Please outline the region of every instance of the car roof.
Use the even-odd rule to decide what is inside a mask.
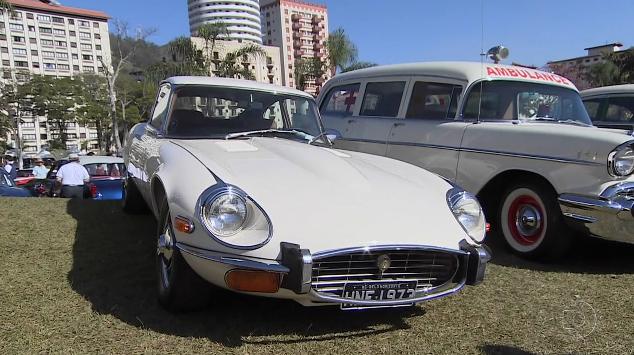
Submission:
[[[278,94],[283,94],[300,96],[308,98],[313,98],[310,94],[293,88],[258,82],[250,80],[228,78],[193,76],[178,76],[174,77],[171,77],[163,81],[174,85],[187,85],[210,86],[216,86],[229,87],[241,89],[248,89],[273,93]]]
[[[581,91],[581,95],[584,97],[609,94],[621,94],[634,93],[634,84],[624,84],[622,85],[617,85],[607,86],[589,89]]]
[[[517,80],[556,85],[577,90],[573,83],[567,79],[555,74],[529,68],[518,66],[488,63],[452,61],[441,61],[439,62],[427,62],[411,63],[388,65],[372,67],[339,74],[329,81],[329,84],[352,79],[393,76],[423,76],[456,79],[471,83],[481,79],[490,80]]]
[[[95,155],[91,156],[79,156],[79,160],[80,164],[84,165],[87,164],[98,164],[103,163],[107,164],[116,163],[124,163],[124,162],[123,158],[119,157],[107,156],[102,156]],[[68,159],[70,158],[66,157],[62,159],[60,160],[70,160]]]

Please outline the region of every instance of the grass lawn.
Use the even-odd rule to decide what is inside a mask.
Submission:
[[[503,249],[493,244],[495,254],[484,285],[466,288],[457,295],[427,303],[415,308],[346,312],[333,308],[304,308],[291,302],[224,294],[207,310],[198,313],[175,315],[163,311],[156,302],[153,263],[155,224],[151,216],[129,216],[122,213],[116,203],[76,202],[60,199],[17,199],[1,198],[0,207],[0,354],[55,352],[66,353],[279,353],[284,354],[366,353],[370,354],[449,353],[519,354],[542,353],[600,353],[613,354],[634,353],[634,246],[583,240],[569,258],[555,265],[528,263],[505,253]]]

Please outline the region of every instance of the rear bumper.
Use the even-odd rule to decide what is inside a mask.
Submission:
[[[476,285],[483,281],[485,275],[486,265],[491,258],[489,250],[482,246],[473,246],[464,241],[460,245],[460,251],[451,251],[458,257],[459,267],[451,284],[444,285],[424,293],[417,293],[415,298],[404,300],[377,301],[361,300],[354,300],[332,296],[318,292],[312,286],[313,255],[306,249],[301,249],[298,245],[285,243],[281,243],[281,261],[247,258],[242,256],[222,254],[177,243],[177,248],[181,251],[192,268],[202,277],[208,281],[221,287],[227,288],[224,279],[227,272],[236,269],[251,270],[283,274],[280,290],[274,294],[252,294],[269,297],[290,299],[294,300],[305,306],[349,304],[365,307],[393,307],[413,304],[450,295],[460,290],[465,285]]]
[[[630,243],[634,243],[634,182],[627,182],[610,186],[599,196],[588,196],[573,194],[562,194],[559,198],[559,202],[562,212],[567,219],[568,224],[575,229],[590,235],[609,240]]]

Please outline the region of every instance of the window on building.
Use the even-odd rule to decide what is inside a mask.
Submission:
[[[56,64],[52,63],[44,63],[44,69],[49,70],[55,70],[56,68]]]
[[[79,37],[83,39],[91,39],[91,34],[87,32],[79,32]]]
[[[68,59],[68,53],[64,52],[57,52],[56,55],[57,58],[66,59]]]
[[[85,66],[84,68],[83,66],[83,71],[86,72],[90,73],[94,73],[95,71],[94,67],[90,66]]]
[[[42,140],[46,140],[48,139],[48,135],[46,134],[40,134],[40,139]],[[44,124],[44,128],[46,127]]]
[[[39,29],[40,33],[45,34],[51,34],[53,33],[52,28],[44,27],[40,27]]]
[[[34,15],[31,13],[27,13],[26,16],[27,19],[34,19]]]
[[[74,25],[74,20],[72,19],[68,19],[68,24],[70,25]]]
[[[75,35],[76,37],[76,31],[69,31],[69,35],[74,37]]]
[[[5,66],[10,66],[10,61],[8,60],[2,60],[2,65]],[[10,78],[10,74],[9,72],[9,76]],[[6,79],[6,74],[5,77]]]
[[[53,29],[53,33],[54,35],[58,35],[65,36],[66,35],[66,31],[62,29]]]
[[[437,119],[443,119],[455,117],[458,99],[462,87],[450,84],[421,82],[416,82],[414,86],[407,111],[406,118]]]
[[[77,48],[77,43],[75,42],[70,42],[70,47],[73,48]]]
[[[31,50],[31,55],[34,56],[38,56],[38,51],[36,50]]]
[[[0,47],[0,53],[8,53],[8,47]]]
[[[91,55],[89,55],[83,54],[82,57],[83,60],[87,61],[91,61],[93,60],[93,56]]]
[[[22,138],[25,140],[36,140],[36,135],[34,134],[22,134]]]
[[[28,31],[31,32],[35,32],[36,29],[35,26],[29,25],[28,27]]]
[[[78,54],[74,53],[72,53],[72,59],[78,59]]]
[[[13,48],[12,51],[14,55],[22,56],[26,56],[27,54],[27,50],[22,48]]]
[[[90,25],[88,21],[82,20],[78,20],[78,25],[81,26],[85,27],[89,27],[89,25]]]
[[[9,23],[9,27],[11,30],[22,31],[24,30],[24,26],[21,24],[13,23]]]
[[[16,67],[27,68],[28,66],[28,62],[24,61],[14,61],[15,68]]]
[[[96,57],[99,62],[100,62],[104,59],[103,58],[102,56],[98,56]]]
[[[24,37],[16,36],[12,36],[13,42],[18,43],[25,43],[25,39]]]
[[[100,45],[95,45],[96,50],[100,51],[101,49],[102,51],[102,46]]]
[[[64,19],[60,17],[52,17],[52,22],[55,23],[63,24],[64,23]]]
[[[97,39],[101,39],[101,38],[100,34],[94,34],[94,38]]]
[[[322,105],[321,110],[324,114],[344,117],[351,116],[353,113],[355,103],[359,92],[360,84],[350,84],[348,85],[344,85],[332,88],[328,93]]]
[[[405,85],[405,82],[400,81],[396,82],[385,82],[367,83],[365,93],[363,100],[360,116],[371,116],[392,117],[396,117],[398,113]]]
[[[11,11],[10,15],[10,19],[22,19],[22,13],[18,11]]]
[[[55,41],[55,45],[61,47],[67,47],[67,43],[64,41]]]
[[[100,26],[98,22],[93,22],[93,28],[99,28]]]
[[[39,62],[33,62],[32,65],[33,68],[40,68],[40,66]]]
[[[55,56],[55,53],[51,51],[42,51],[42,55],[43,57],[52,58]]]
[[[50,22],[51,20],[51,16],[38,14],[37,17],[38,21],[45,22]]]
[[[36,38],[30,38],[29,41],[31,44],[37,44],[37,42]]]
[[[63,70],[68,71],[70,68],[68,64],[57,64],[57,68],[60,70]]]
[[[73,65],[73,70],[75,71],[79,71],[80,69],[79,65]]]
[[[81,47],[82,50],[92,50],[92,46],[91,44],[81,43],[80,47]]]
[[[0,40],[6,40],[7,39],[6,35],[2,34],[0,34]]]
[[[35,123],[33,122],[25,122],[21,124],[21,127],[26,128],[35,128]]]
[[[41,44],[45,46],[53,46],[54,44],[55,43],[51,40],[43,39],[41,39]]]

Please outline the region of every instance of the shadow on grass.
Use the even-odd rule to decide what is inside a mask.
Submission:
[[[133,326],[178,336],[207,338],[227,346],[239,346],[245,343],[262,344],[327,340],[336,338],[362,336],[409,328],[406,318],[425,314],[421,308],[370,310],[363,312],[343,312],[333,307],[305,308],[293,302],[245,296],[220,291],[213,305],[207,310],[195,313],[175,315],[164,311],[156,302],[156,283],[154,275],[154,261],[156,224],[152,216],[132,216],[122,213],[117,202],[70,201],[67,206],[67,212],[77,220],[77,226],[73,250],[73,266],[67,278],[72,288],[90,302],[95,312],[111,315]]]
[[[503,266],[549,272],[562,272],[592,274],[629,274],[634,273],[634,259],[630,256],[634,255],[634,245],[607,241],[581,235],[576,236],[573,247],[567,255],[560,260],[545,262],[531,261],[518,256],[510,252],[503,241],[503,237],[497,233],[487,236],[487,244],[492,248],[493,254],[492,263]]]
[[[480,351],[484,354],[489,355],[534,355],[534,353],[510,346],[498,345],[487,344],[480,347]]]

